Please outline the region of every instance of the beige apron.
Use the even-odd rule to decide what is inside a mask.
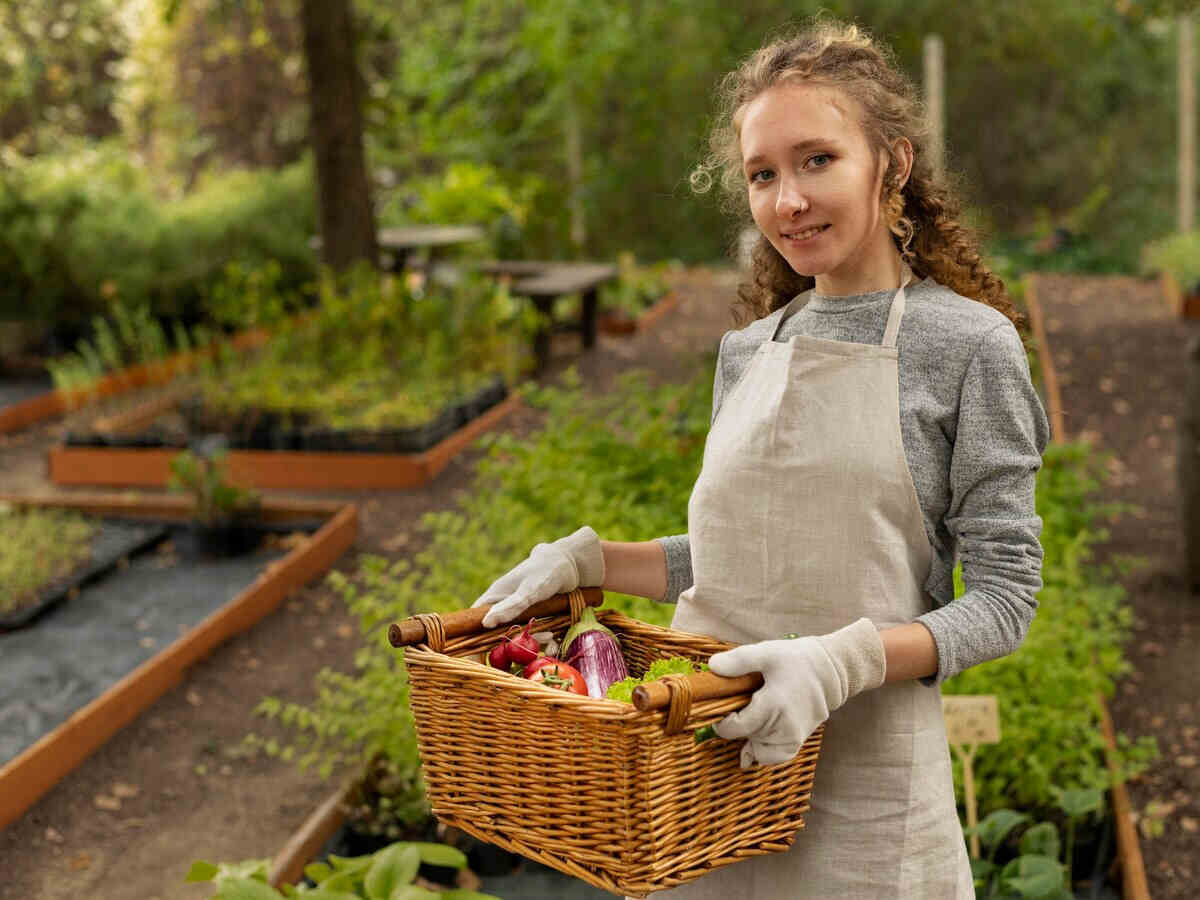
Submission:
[[[907,623],[930,608],[922,590],[933,558],[904,451],[900,424],[897,338],[911,272],[906,270],[891,306],[882,346],[797,336],[777,343],[778,329],[799,298],[787,307],[719,412],[706,441],[702,469],[689,500],[688,521],[695,584],[680,596],[672,627],[740,643],[776,638],[788,633],[825,634],[867,616],[880,628]],[[851,900],[973,900],[974,891],[955,802],[939,689],[908,680],[865,692],[835,711],[828,721],[805,828],[789,851],[755,857],[653,897],[695,900],[813,898]]]

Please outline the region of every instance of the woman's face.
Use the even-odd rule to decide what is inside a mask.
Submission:
[[[816,277],[818,293],[841,296],[895,285],[900,261],[882,214],[879,197],[887,157],[873,152],[858,122],[862,110],[856,101],[836,88],[817,85],[786,83],[768,89],[745,106],[741,123],[740,142],[751,210],[756,225],[797,273]]]

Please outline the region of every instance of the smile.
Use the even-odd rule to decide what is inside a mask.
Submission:
[[[781,234],[785,239],[798,243],[807,241],[822,233],[831,226],[828,224],[805,229],[801,231]]]

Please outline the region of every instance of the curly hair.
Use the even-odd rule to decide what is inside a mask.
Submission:
[[[807,83],[838,88],[857,101],[864,113],[860,123],[870,146],[888,157],[879,203],[891,210],[893,242],[917,278],[929,277],[961,295],[986,304],[1005,314],[1025,337],[1028,326],[1024,316],[1014,308],[1003,281],[982,262],[977,235],[960,221],[959,195],[947,178],[934,170],[929,149],[930,139],[917,89],[896,64],[892,52],[855,25],[829,20],[816,20],[803,30],[777,38],[759,49],[723,79],[718,90],[719,112],[709,140],[710,154],[691,174],[692,189],[702,194],[719,182],[727,210],[748,219],[749,206],[740,150],[740,124],[748,103],[771,87],[783,83]],[[740,284],[733,314],[739,324],[768,315],[816,283],[814,277],[797,274],[764,235],[760,235],[751,253],[750,281]],[[901,190],[903,215],[895,191],[903,166],[889,150],[901,137],[909,139],[915,153],[909,178]]]

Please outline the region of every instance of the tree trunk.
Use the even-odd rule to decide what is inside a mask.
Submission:
[[[301,12],[310,96],[310,133],[315,158],[323,261],[339,271],[357,260],[367,260],[377,266],[378,248],[363,142],[362,83],[356,62],[356,43],[350,0],[301,0]]]

